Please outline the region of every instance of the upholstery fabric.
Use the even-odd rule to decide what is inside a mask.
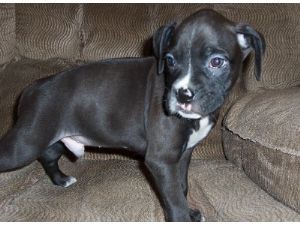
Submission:
[[[236,103],[229,112],[226,118],[225,123],[228,130],[224,130],[223,138],[225,153],[226,157],[232,161],[241,168],[258,184],[276,198],[280,200],[289,206],[300,212],[300,149],[300,143],[299,139],[300,131],[300,87],[249,94]]]
[[[78,182],[68,188],[54,187],[37,162],[18,171],[0,174],[0,221],[163,221],[164,217],[160,204],[153,190],[147,181],[147,174],[143,172],[145,167],[137,161],[131,160],[116,160],[98,161],[81,159],[73,164],[64,158],[60,162],[62,168],[66,173],[77,177]],[[275,200],[248,179],[245,174],[230,163],[224,160],[218,161],[207,161],[193,160],[191,166],[189,177],[190,192],[188,197],[190,206],[201,210],[207,221],[300,221],[300,215]]]
[[[160,26],[176,21],[178,21],[194,12],[198,9],[208,6],[207,4],[124,4],[84,4],[83,25],[83,59],[88,61],[106,58],[137,56],[146,55],[150,54],[152,42],[150,40],[151,37]]]
[[[242,137],[244,139],[249,139],[262,145],[282,152],[300,157],[300,141],[299,137],[300,133],[300,87],[293,87],[295,88],[252,93],[243,98],[234,105],[229,112],[226,119],[225,124],[228,129]]]
[[[253,142],[250,140],[244,140],[237,135],[225,129],[223,135],[225,153],[226,157],[236,165],[239,167],[257,184],[275,198],[297,211],[299,214],[300,210],[300,189],[299,185],[300,181],[300,157],[265,147],[257,142]]]
[[[16,27],[17,47],[20,55],[26,57],[33,59],[38,59],[42,60],[59,57],[63,59],[75,60],[79,58],[80,52],[80,22],[82,15],[82,10],[80,5],[76,4],[16,4]]]
[[[2,30],[0,59],[3,58],[0,63],[9,62],[16,54],[34,59],[46,59],[58,57],[75,60],[96,60],[111,57],[150,55],[151,49],[150,37],[159,26],[175,21],[179,22],[185,17],[201,8],[213,8],[234,21],[247,23],[251,25],[264,35],[268,46],[264,62],[262,82],[258,82],[254,79],[252,57],[246,70],[244,82],[248,90],[255,90],[260,87],[275,88],[284,88],[300,84],[298,61],[298,53],[300,49],[300,29],[299,20],[300,4],[294,4],[182,4],[14,4],[1,4],[0,13],[3,23],[1,24]]]
[[[0,65],[3,64],[7,63],[14,58],[15,54],[16,37],[15,30],[15,8],[14,4],[0,4],[0,22],[1,20],[0,27]]]

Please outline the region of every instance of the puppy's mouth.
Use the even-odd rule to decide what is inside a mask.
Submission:
[[[177,101],[176,105],[179,110],[182,110],[186,112],[191,112],[192,108],[192,104],[188,103],[178,103]]]
[[[181,103],[177,102],[176,105],[176,110],[179,115],[185,118],[190,119],[200,119],[201,117],[201,115],[192,111],[193,107],[191,103]]]
[[[183,118],[192,119],[200,119],[202,116],[198,112],[199,110],[194,101],[186,103],[181,102],[177,100],[175,95],[174,92],[168,92],[167,99],[165,102],[166,104],[166,108],[169,115],[175,115],[179,116]]]

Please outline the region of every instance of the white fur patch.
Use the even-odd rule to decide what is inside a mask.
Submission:
[[[61,140],[70,151],[74,153],[75,156],[79,158],[80,157],[84,155],[84,149],[85,149],[83,144],[75,140],[70,137],[64,137],[66,138],[62,138]]]
[[[178,111],[178,114],[183,117],[189,119],[197,119],[201,118],[201,115],[194,113],[186,113],[182,111]]]
[[[189,62],[188,69],[188,70],[185,76],[182,78],[178,80],[174,83],[174,89],[177,90],[182,89],[180,88],[184,89],[188,89],[192,74],[192,67],[191,62]]]
[[[69,179],[64,186],[64,187],[68,187],[77,182],[77,179],[75,177],[69,176]]]
[[[187,144],[187,148],[189,148],[193,147],[206,137],[210,131],[213,125],[214,124],[209,122],[209,116],[205,117],[199,121],[200,125],[200,126],[199,130],[195,131],[194,129],[193,133],[190,136]]]
[[[244,35],[242,34],[237,34],[237,36],[238,42],[241,48],[245,49],[249,47],[248,43]]]

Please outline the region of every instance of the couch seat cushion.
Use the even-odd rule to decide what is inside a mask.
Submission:
[[[224,132],[224,142],[225,154],[227,158],[233,161],[244,170],[249,177],[272,195],[300,213],[300,137],[300,87],[295,87],[289,89],[262,91],[250,94],[238,101],[230,110],[225,120],[225,124],[228,130]]]
[[[164,217],[160,204],[148,180],[148,176],[142,163],[134,160],[93,160],[79,159],[75,164],[64,158],[59,162],[64,173],[77,177],[78,182],[68,188],[54,186],[41,168],[40,164],[36,162],[20,170],[0,174],[0,221],[163,221]],[[240,170],[229,162],[224,160],[208,161],[192,160],[189,176],[189,183],[190,189],[188,197],[190,206],[201,210],[207,221],[300,221],[300,215],[274,199],[256,185]]]

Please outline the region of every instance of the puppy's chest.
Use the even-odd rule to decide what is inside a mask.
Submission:
[[[195,147],[198,143],[206,137],[212,128],[213,126],[213,122],[210,121],[209,116],[207,116],[199,120],[199,128],[198,130],[194,129],[193,128],[192,132],[189,137],[187,145],[187,148],[191,148]]]

